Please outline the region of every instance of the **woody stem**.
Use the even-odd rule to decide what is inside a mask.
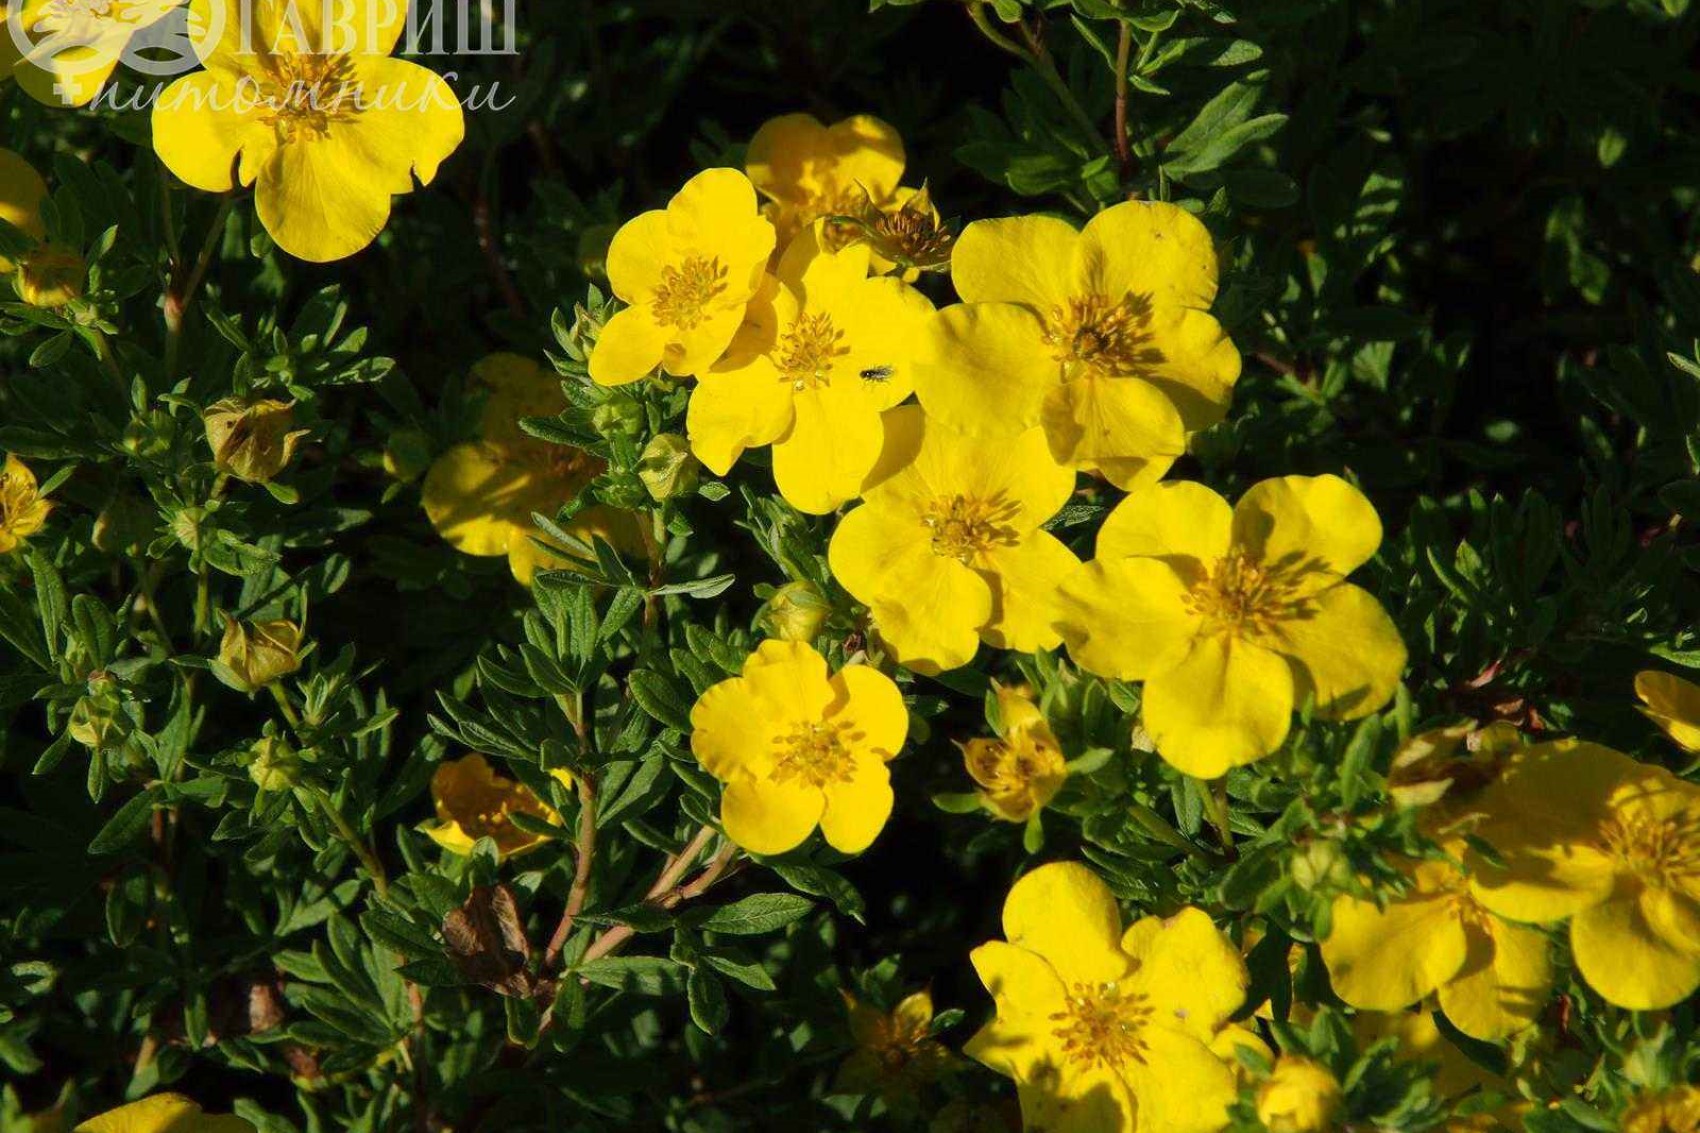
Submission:
[[[222,200],[197,258],[186,272],[181,261],[174,263],[171,280],[163,300],[163,310],[166,326],[166,369],[168,376],[176,376],[186,312],[205,277],[217,252],[234,199],[227,194]]]
[[[582,910],[587,898],[596,841],[596,793],[592,782],[586,773],[577,777],[580,811],[577,829],[575,873],[563,913],[548,943],[543,960],[543,970],[553,969],[559,959],[577,916]]]

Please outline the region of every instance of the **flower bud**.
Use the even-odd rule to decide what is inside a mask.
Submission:
[[[110,750],[122,745],[132,731],[132,722],[124,710],[123,698],[116,679],[104,671],[96,671],[87,680],[87,692],[73,707],[68,730],[73,739],[92,750]]]
[[[16,290],[25,303],[38,308],[53,309],[63,307],[83,296],[86,290],[87,266],[79,254],[62,246],[49,243],[38,247],[24,256],[19,263],[16,278]]]
[[[1311,1059],[1286,1054],[1278,1059],[1270,1076],[1260,1087],[1256,1096],[1256,1115],[1270,1133],[1322,1133],[1333,1128],[1343,1100],[1340,1084],[1329,1070]]]
[[[125,450],[137,456],[156,458],[164,457],[170,451],[177,432],[176,420],[167,411],[154,409],[132,419],[125,428],[121,442]]]
[[[294,430],[293,404],[270,399],[251,400],[230,397],[208,407],[203,416],[207,441],[212,451],[213,461],[218,470],[249,483],[266,483],[280,474],[292,459],[301,438],[307,434],[307,430]]]
[[[264,736],[250,747],[251,761],[248,768],[250,778],[262,792],[275,792],[287,790],[299,783],[302,760],[286,740],[276,736]]]
[[[431,443],[428,437],[421,429],[403,428],[393,432],[383,454],[383,466],[386,473],[400,483],[409,483],[416,479],[428,469],[432,461]]]
[[[302,628],[287,620],[275,619],[257,622],[240,622],[225,615],[226,625],[214,671],[227,684],[241,691],[252,692],[296,671],[299,667],[303,636]]]
[[[808,643],[813,642],[830,616],[831,606],[817,587],[808,582],[792,582],[778,588],[768,600],[761,614],[760,623],[769,635],[780,640]]]
[[[1337,842],[1325,838],[1307,842],[1290,860],[1289,871],[1293,882],[1306,892],[1321,889],[1332,891],[1340,889],[1351,883],[1352,871],[1348,857]]]
[[[691,494],[697,487],[699,464],[692,454],[685,438],[671,433],[654,436],[646,446],[641,455],[637,471],[649,494],[655,501],[660,502]]]
[[[638,436],[644,428],[645,422],[644,414],[641,406],[624,398],[615,398],[597,407],[592,414],[592,426],[599,435],[609,439],[621,436],[633,438]]]
[[[135,495],[121,492],[115,495],[102,509],[95,520],[91,537],[95,547],[109,554],[137,556],[156,533],[157,512]]]

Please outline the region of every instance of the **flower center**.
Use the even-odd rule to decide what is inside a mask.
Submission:
[[[1639,814],[1620,814],[1606,821],[1602,828],[1602,840],[1607,851],[1627,870],[1649,884],[1665,888],[1700,884],[1700,811],[1684,813],[1662,819]]]
[[[1062,364],[1068,377],[1076,370],[1111,376],[1137,375],[1164,361],[1164,354],[1154,346],[1151,328],[1153,309],[1151,296],[1128,293],[1117,301],[1101,295],[1078,296],[1052,308],[1045,320],[1044,340],[1053,347],[1055,359]]]
[[[845,334],[835,327],[829,315],[821,313],[799,315],[780,339],[773,355],[781,380],[791,383],[795,391],[829,386],[834,359],[849,353],[849,347],[841,344]]]
[[[1141,1034],[1153,1011],[1143,995],[1121,992],[1113,982],[1096,986],[1076,983],[1068,996],[1065,1010],[1052,1014],[1049,1019],[1056,1025],[1052,1033],[1060,1042],[1066,1056],[1087,1069],[1099,1064],[1114,1071],[1131,1061],[1143,1063],[1148,1047]]]
[[[263,121],[274,126],[290,141],[326,136],[332,122],[350,119],[360,108],[359,88],[352,60],[346,55],[300,53],[271,56],[268,60],[268,77],[261,85],[258,101]]]
[[[707,306],[726,289],[729,269],[721,264],[718,257],[689,256],[677,266],[669,265],[664,268],[653,299],[653,311],[657,322],[682,330],[691,330],[704,320]]]
[[[1272,568],[1236,549],[1214,563],[1193,586],[1184,600],[1189,610],[1211,623],[1211,628],[1237,633],[1267,633],[1275,623],[1305,617],[1311,613],[1311,601],[1298,593],[1298,572]]]
[[[774,742],[780,753],[770,779],[778,783],[796,780],[817,789],[835,782],[847,782],[853,777],[854,761],[845,724],[816,723],[802,726],[788,735],[775,738]]]
[[[922,522],[931,531],[931,547],[934,554],[966,564],[995,545],[1013,546],[1019,542],[1019,534],[1012,524],[1019,507],[999,493],[987,499],[960,494],[935,498],[924,513]]]
[[[15,475],[8,470],[0,470],[0,531],[17,535],[26,535],[40,527],[40,518],[45,514],[36,486],[23,475]]]

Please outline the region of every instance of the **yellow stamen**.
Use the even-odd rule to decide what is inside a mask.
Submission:
[[[1087,1069],[1099,1063],[1108,1069],[1118,1069],[1130,1061],[1144,1063],[1148,1047],[1142,1032],[1153,1011],[1144,996],[1120,991],[1113,982],[1094,986],[1077,982],[1068,994],[1066,1010],[1051,1015],[1050,1020],[1057,1024],[1052,1033],[1061,1042],[1064,1054]]]
[[[1128,293],[1118,300],[1100,295],[1077,296],[1053,308],[1045,318],[1045,340],[1054,350],[1054,357],[1064,366],[1066,376],[1073,377],[1078,371],[1110,376],[1140,375],[1166,360],[1161,350],[1153,345],[1151,296]]]
[[[691,330],[705,319],[708,305],[726,289],[729,271],[716,257],[690,256],[677,266],[669,265],[663,269],[661,282],[656,289],[653,301],[654,317],[658,323],[682,330]]]

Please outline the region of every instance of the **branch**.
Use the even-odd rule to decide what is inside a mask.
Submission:
[[[577,778],[580,812],[577,830],[577,853],[574,877],[563,914],[547,945],[542,965],[544,972],[553,968],[558,961],[576,919],[586,903],[596,842],[596,794],[594,785],[588,775],[580,774]]]
[[[1131,53],[1132,39],[1131,26],[1124,22],[1120,26],[1116,60],[1115,89],[1115,112],[1113,144],[1124,181],[1132,171],[1133,159],[1128,136],[1129,65]]]
[[[649,898],[648,902],[666,910],[702,895],[726,873],[738,851],[736,846],[728,841],[696,878],[686,885],[666,888],[656,896]],[[629,925],[616,925],[592,942],[581,962],[588,963],[610,954],[625,944],[637,931]],[[677,862],[688,865],[689,858],[682,852]],[[700,832],[698,838],[692,842],[693,847],[702,839]],[[682,875],[684,868],[676,865],[677,873]],[[713,834],[705,827],[704,833]]]

